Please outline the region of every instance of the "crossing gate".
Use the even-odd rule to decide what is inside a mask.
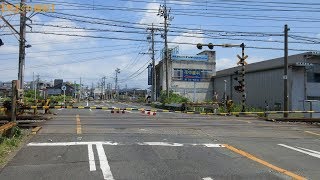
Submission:
[[[28,107],[24,107],[25,110],[29,110],[36,109],[41,110],[41,109],[45,110],[50,109],[59,109],[63,108],[70,109],[91,109],[110,110],[114,112],[115,113],[122,113],[125,111],[140,111],[144,113],[148,113],[149,112],[153,115],[151,112],[157,113],[158,112],[164,112],[183,113],[191,114],[212,115],[246,115],[251,114],[262,115],[266,116],[269,114],[273,114],[294,113],[320,113],[320,111],[274,111],[254,112],[240,112],[220,113],[211,113],[192,111],[184,111],[166,110],[158,109],[152,110],[154,109],[136,108],[117,108],[107,107],[87,106],[32,106]],[[5,109],[0,107],[0,111]]]

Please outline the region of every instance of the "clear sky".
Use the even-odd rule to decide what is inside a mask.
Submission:
[[[41,79],[48,80],[59,78],[69,81],[79,81],[81,76],[86,85],[97,84],[103,76],[107,76],[107,83],[114,83],[115,69],[119,67],[121,71],[119,76],[120,86],[147,88],[147,73],[146,68],[150,60],[150,55],[146,54],[151,45],[147,40],[148,33],[146,29],[153,23],[160,29],[163,25],[163,17],[157,16],[159,6],[165,2],[161,0],[67,0],[27,0],[27,4],[55,4],[55,13],[32,14],[28,13],[32,21],[28,21],[26,40],[33,47],[26,49],[26,60],[25,77],[27,81],[32,80],[33,73],[39,74]],[[290,27],[289,36],[289,55],[301,53],[305,50],[319,50],[320,34],[320,2],[313,0],[266,0],[262,1],[246,0],[189,0],[171,1],[167,0],[167,7],[171,8],[170,15],[175,18],[170,22],[168,37],[171,47],[179,45],[180,54],[192,55],[200,52],[194,45],[182,44],[187,43],[239,44],[246,43],[246,53],[249,57],[246,62],[251,63],[283,56],[283,28],[286,23]],[[18,65],[18,41],[9,28],[4,26],[4,22],[0,21],[0,36],[6,45],[0,47],[0,81],[17,79]],[[236,55],[241,53],[240,48],[228,48],[214,47],[217,54],[217,70],[235,66],[238,61]],[[12,15],[8,12],[4,12],[5,17],[19,32],[19,15]],[[159,53],[163,46],[162,31],[157,31],[156,36],[156,57],[159,62]],[[8,1],[15,4],[19,1]],[[268,49],[256,49],[262,47]]]

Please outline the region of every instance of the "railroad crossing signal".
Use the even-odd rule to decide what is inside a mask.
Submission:
[[[238,70],[233,73],[238,76],[232,79],[236,80],[239,84],[240,85],[234,86],[234,88],[238,93],[244,92],[245,88],[245,87],[243,72]]]
[[[234,80],[238,81],[239,85],[235,86],[234,87],[235,90],[239,93],[244,93],[245,89],[245,65],[249,64],[245,61],[248,57],[247,55],[246,55],[242,57],[239,55],[236,56],[239,58],[238,64],[237,62],[237,65],[241,65],[242,66],[241,70],[238,70],[234,72],[237,77],[233,78]]]
[[[242,92],[242,112],[245,112],[246,92],[245,94],[245,65],[249,64],[245,61],[248,57],[247,55],[244,55],[245,48],[245,44],[243,43],[239,45],[227,44],[211,44],[213,43],[206,44],[202,44],[200,43],[196,45],[198,49],[202,49],[203,46],[208,46],[209,49],[213,49],[214,46],[227,47],[241,47],[242,51],[242,52],[241,56],[237,55],[238,59],[239,57],[239,63],[238,61],[237,65],[241,65],[241,72],[240,74],[237,70],[235,73],[237,75],[241,77],[239,78],[233,78],[239,82],[239,85],[234,87],[237,92]],[[238,79],[242,78],[241,79],[241,80]]]
[[[241,65],[239,64],[244,63],[244,65],[245,65],[249,64],[245,61],[248,57],[248,55],[247,55],[242,58],[238,55],[236,56],[240,59],[239,60],[237,64],[237,65]]]
[[[208,46],[209,49],[213,49],[214,47],[215,46],[211,43],[207,44],[203,44],[199,43],[198,42],[197,47],[200,51],[202,48],[202,46]]]

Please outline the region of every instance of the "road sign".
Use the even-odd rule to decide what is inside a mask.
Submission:
[[[62,86],[61,88],[64,92],[66,90],[66,86]]]

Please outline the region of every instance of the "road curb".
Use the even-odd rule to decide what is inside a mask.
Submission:
[[[40,126],[36,126],[38,127],[34,127],[31,131],[31,134],[36,135],[34,134],[38,134],[36,133],[41,129],[43,128]]]

